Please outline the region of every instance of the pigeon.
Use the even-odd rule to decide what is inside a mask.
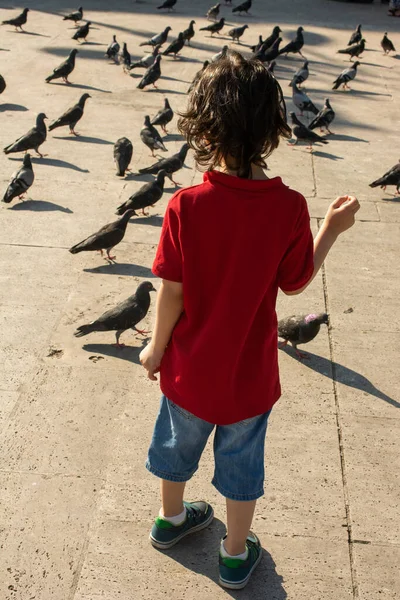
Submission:
[[[1,25],[10,25],[14,26],[17,31],[19,30],[23,31],[22,26],[22,25],[26,24],[27,20],[28,13],[30,9],[28,8],[24,8],[22,13],[17,17],[12,19],[3,21]]]
[[[181,51],[185,43],[185,40],[182,32],[180,32],[177,39],[173,40],[169,45],[162,53],[162,54],[166,56],[167,55],[172,54],[174,55],[174,59],[176,59],[177,54]]]
[[[106,250],[106,260],[113,261],[117,257],[113,256],[110,256],[110,250],[120,243],[124,237],[129,219],[136,214],[134,210],[127,210],[120,219],[104,226],[98,231],[81,242],[70,248],[69,253],[76,254],[85,251],[99,251],[103,257],[103,250]]]
[[[382,176],[382,177],[370,184],[371,189],[379,186],[385,190],[386,190],[386,186],[391,185],[396,186],[397,193],[400,193],[400,159],[399,162]]]
[[[220,10],[220,3],[217,3],[217,4],[213,6],[207,11],[206,16],[208,20],[216,20],[219,14]]]
[[[361,33],[362,24],[358,25],[356,29],[352,34],[348,43],[348,47],[352,45],[360,42],[362,38],[362,31]]]
[[[309,68],[308,70],[309,61],[306,60],[303,64],[303,66],[298,69],[289,84],[289,86],[297,85],[299,87],[304,81],[308,79],[309,75]]]
[[[139,46],[151,45],[152,46],[162,45],[167,42],[168,35],[170,30],[171,32],[171,28],[172,27],[168,26],[160,33],[154,36],[149,40],[145,42],[140,43]]]
[[[1,94],[5,91],[6,87],[6,83],[4,78],[1,74],[0,76],[0,94]]]
[[[224,45],[220,52],[217,53],[211,57],[211,62],[215,62],[221,59],[226,57],[228,53],[229,49],[228,45]],[[204,62],[203,64],[203,70],[204,68]]]
[[[238,27],[231,29],[228,33],[229,36],[232,37],[232,40],[237,42],[240,43],[240,38],[244,33],[244,31],[248,28],[247,24],[240,27]]]
[[[162,130],[167,134],[168,132],[165,126],[173,119],[174,113],[171,107],[167,98],[165,98],[164,103],[164,108],[159,111],[151,121],[151,125],[157,125],[161,126]]]
[[[182,32],[183,38],[186,43],[186,40],[189,46],[190,44],[190,40],[194,37],[195,33],[194,27],[192,26],[196,23],[195,22],[194,20],[191,20],[187,29],[186,29]]]
[[[338,53],[343,54],[349,54],[349,60],[351,60],[354,56],[358,57],[364,52],[365,48],[365,40],[363,37],[360,42],[351,46],[347,47],[349,48],[339,50]]]
[[[283,48],[280,50],[279,54],[283,54],[287,57],[288,53],[299,53],[304,59],[304,57],[301,51],[302,47],[304,46],[303,27],[298,27],[296,34],[296,38],[290,42]]]
[[[63,17],[63,20],[70,20],[74,22],[75,23],[82,20],[83,18],[83,8],[81,7],[80,6],[77,10],[77,11],[71,13]]]
[[[34,179],[34,174],[31,161],[30,154],[26,153],[23,160],[23,166],[19,170],[14,173],[5,193],[2,200],[5,203],[9,203],[18,196],[21,200],[33,183]]]
[[[220,32],[224,26],[225,22],[225,18],[221,18],[220,20],[205,27],[201,28],[200,27],[200,31],[207,31],[211,32],[211,36],[213,36],[215,32],[216,33]]]
[[[243,3],[232,9],[232,13],[239,12],[240,15],[244,11],[247,14],[250,9],[252,5],[252,0],[246,0]]]
[[[131,56],[127,48],[127,43],[123,42],[123,48],[120,54],[119,55],[119,61],[123,66],[124,71],[126,72],[130,69],[131,63]]]
[[[75,127],[78,121],[82,118],[84,111],[85,104],[87,99],[92,97],[87,93],[82,95],[77,104],[70,108],[60,117],[49,126],[49,132],[59,127],[68,126],[72,135],[78,136],[79,134],[75,131]]]
[[[161,73],[160,62],[162,57],[159,54],[155,59],[154,64],[147,69],[137,87],[140,89],[144,89],[147,86],[152,84],[154,88],[158,88],[154,83],[161,77]]]
[[[201,77],[204,71],[210,63],[207,59],[205,62],[204,60],[203,66],[195,75],[190,85],[187,93],[190,93]],[[226,48],[228,48],[227,45]]]
[[[180,185],[176,182],[175,182],[172,176],[175,172],[182,168],[187,155],[189,148],[189,146],[186,142],[181,148],[179,152],[170,157],[162,159],[157,162],[149,167],[139,170],[139,174],[157,174],[161,170],[165,170],[166,174],[171,181],[176,185],[174,186]]]
[[[261,47],[263,44],[262,35],[259,35],[259,38],[258,43],[250,47],[251,51],[254,53],[258,52],[258,51]]]
[[[351,67],[345,69],[334,82],[333,90],[337,90],[343,83],[343,89],[350,89],[347,82],[354,80],[356,76],[358,67],[361,63],[359,61],[355,61]]]
[[[146,114],[144,124],[140,132],[140,137],[142,141],[151,151],[154,158],[155,156],[154,150],[160,150],[167,153],[167,150],[158,131],[150,122],[150,117]]]
[[[279,48],[282,38],[278,37],[269,49],[264,43],[259,50],[254,56],[253,58],[259,60],[263,62],[269,62],[276,59],[280,53]]]
[[[300,90],[296,84],[293,84],[292,89],[292,99],[293,103],[300,111],[300,116],[303,116],[303,112],[311,112],[315,115],[317,115],[319,111],[318,110],[311,100],[303,90]]]
[[[162,5],[158,6],[157,8],[158,10],[163,9],[168,9],[169,13],[171,10],[175,10],[174,7],[177,1],[178,0],[165,0]]]
[[[391,51],[396,52],[396,50],[393,43],[388,37],[387,31],[386,33],[385,31],[383,39],[381,41],[381,45],[383,49],[385,54],[389,54]]]
[[[130,64],[130,70],[132,70],[136,68],[143,68],[147,69],[154,64],[155,59],[158,54],[161,47],[161,45],[158,45],[153,47],[153,49],[152,53],[144,55],[139,61]]]
[[[267,71],[273,74],[276,65],[276,61],[274,60],[270,62],[267,67]]]
[[[23,152],[34,149],[41,158],[44,156],[39,151],[39,147],[45,142],[47,135],[47,130],[44,121],[48,117],[43,113],[39,113],[36,120],[36,125],[24,135],[16,140],[15,142],[4,148],[4,154]]]
[[[120,50],[120,46],[118,42],[117,43],[116,35],[113,35],[113,39],[109,46],[108,47],[105,54],[109,59],[114,60],[117,64],[118,62],[118,55]]]
[[[163,169],[158,172],[155,180],[144,185],[125,202],[117,208],[116,214],[121,215],[125,213],[128,210],[132,209],[136,211],[141,209],[144,216],[149,216],[144,210],[146,207],[153,206],[163,195],[166,172]]]
[[[67,59],[56,68],[54,69],[52,74],[45,79],[47,83],[55,79],[62,78],[65,83],[69,84],[68,77],[71,74],[75,67],[75,63],[76,55],[79,51],[77,49],[73,49],[70,53]]]
[[[90,21],[89,21],[85,23],[85,24],[78,28],[72,39],[78,41],[83,38],[86,42],[86,37],[88,36],[91,23]]]
[[[324,107],[323,107],[309,125],[309,129],[313,130],[318,126],[321,130],[324,128],[329,132],[327,133],[333,134],[333,132],[328,128],[333,121],[335,117],[335,113],[331,106],[328,98],[326,98]]]
[[[318,135],[313,131],[312,131],[302,123],[299,121],[294,112],[291,112],[290,115],[292,123],[292,135],[295,139],[294,143],[289,141],[289,145],[292,146],[296,145],[298,140],[303,141],[309,141],[309,146],[311,149],[311,145],[316,142],[320,142],[324,144],[329,143],[326,139]]]
[[[131,141],[125,137],[123,137],[118,139],[114,145],[114,159],[117,169],[116,175],[124,178],[126,170],[129,170],[129,166],[132,156],[133,151],[133,147]]]
[[[298,315],[293,315],[278,321],[278,337],[282,338],[285,341],[281,344],[281,348],[285,346],[290,342],[295,350],[297,356],[301,359],[308,358],[308,355],[299,352],[297,348],[298,344],[305,344],[311,341],[316,337],[320,330],[320,326],[323,324],[329,325],[329,316],[325,313],[318,314]]]
[[[140,284],[137,289],[135,294],[130,297],[102,315],[94,322],[80,326],[74,334],[77,337],[82,337],[92,332],[103,331],[116,331],[116,342],[115,346],[120,348],[125,345],[119,343],[120,336],[128,329],[132,329],[144,336],[148,332],[137,329],[136,326],[141,320],[145,318],[150,306],[150,292],[156,290],[150,281],[145,281]]]
[[[279,26],[275,26],[270,36],[263,41],[264,44],[266,44],[266,48],[268,48],[278,39],[279,35],[282,31]]]

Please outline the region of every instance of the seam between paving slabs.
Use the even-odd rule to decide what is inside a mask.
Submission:
[[[359,600],[359,587],[355,563],[354,542],[352,527],[352,522],[346,465],[344,453],[344,444],[337,384],[335,359],[334,361],[333,338],[331,325],[329,325],[328,330],[329,350],[332,369],[332,384],[334,396],[336,420],[342,479],[344,504],[345,504],[346,522],[348,537],[348,544],[350,568],[353,597],[355,600]],[[327,277],[325,264],[323,264],[322,269],[323,290],[325,307],[325,311],[330,315],[330,304],[327,283]],[[323,219],[317,219],[319,229]]]

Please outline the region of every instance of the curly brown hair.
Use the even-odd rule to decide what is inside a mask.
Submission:
[[[203,73],[189,95],[187,110],[179,115],[178,128],[194,151],[197,164],[210,170],[221,165],[223,160],[228,168],[237,171],[238,177],[251,178],[251,164],[266,167],[265,159],[278,147],[281,136],[289,138],[292,132],[286,121],[286,109],[282,91],[278,82],[258,59],[246,59],[238,52],[230,51],[226,57],[218,60],[206,67]]]

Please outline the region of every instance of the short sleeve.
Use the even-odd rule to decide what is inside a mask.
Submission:
[[[153,273],[160,278],[176,282],[182,282],[182,254],[180,238],[180,229],[179,206],[175,195],[169,203],[164,218],[160,239],[152,269]]]
[[[306,201],[302,196],[302,207],[288,248],[279,266],[278,273],[278,284],[282,291],[290,292],[298,290],[308,283],[312,276],[314,269],[314,265],[313,238],[310,226],[310,219]]]

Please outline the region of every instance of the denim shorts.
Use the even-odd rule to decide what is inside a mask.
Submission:
[[[232,500],[245,501],[255,500],[263,495],[264,471],[264,448],[268,418],[271,411],[236,423],[224,426],[211,424],[199,418],[162,396],[158,414],[145,468],[158,477],[171,481],[182,482],[189,480],[197,470],[200,458],[210,435],[215,427],[213,447],[215,467],[212,483],[223,496]]]

